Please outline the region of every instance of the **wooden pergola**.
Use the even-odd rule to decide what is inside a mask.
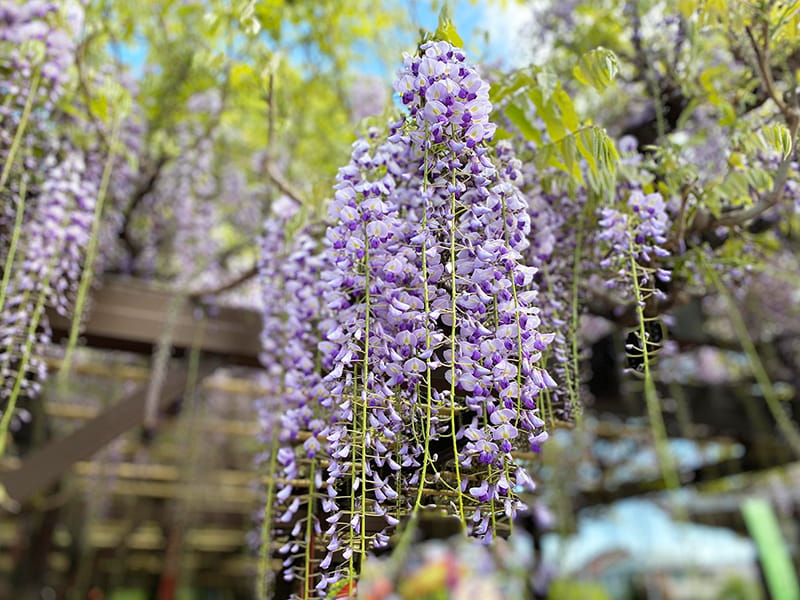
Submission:
[[[94,554],[92,570],[113,570],[121,552],[125,557],[126,570],[159,579],[158,599],[173,599],[179,570],[190,571],[193,583],[232,588],[231,579],[239,581],[238,588],[250,587],[255,568],[246,540],[260,498],[252,483],[259,477],[252,462],[259,428],[254,409],[246,418],[233,419],[198,417],[191,424],[201,445],[207,438],[252,441],[252,448],[237,457],[237,468],[219,468],[204,474],[201,482],[190,482],[176,460],[159,462],[143,456],[140,447],[160,444],[158,452],[179,455],[184,450],[175,444],[175,416],[185,410],[186,395],[193,381],[200,392],[242,396],[248,404],[267,392],[252,376],[259,364],[261,322],[258,312],[204,305],[198,301],[134,280],[110,279],[93,294],[91,311],[84,325],[82,344],[91,349],[140,358],[130,365],[104,361],[75,362],[70,376],[76,380],[91,377],[127,383],[127,392],[104,408],[61,400],[57,383],[48,386],[40,411],[33,416],[47,429],[56,421],[69,433],[43,440],[0,462],[0,483],[5,491],[5,516],[0,517],[0,571],[10,572],[17,566],[15,591],[47,579],[46,573],[75,571],[75,543],[59,524],[72,496],[80,506],[99,478],[113,478],[113,484],[105,491],[112,504],[139,505],[132,518],[114,514],[82,524],[80,535],[84,546]],[[152,379],[157,369],[153,352],[166,341],[172,352],[153,402]],[[113,462],[98,460],[98,453],[119,437],[126,441],[121,460]],[[193,503],[198,514],[194,521],[170,525],[163,517]],[[55,342],[66,337],[71,323],[53,312],[48,313]],[[246,375],[210,376],[234,368]],[[50,359],[51,370],[56,371],[61,361]],[[200,359],[193,368],[192,354]],[[22,591],[38,598],[37,591]]]
[[[269,392],[259,382],[253,367],[259,367],[261,321],[258,312],[205,305],[197,300],[133,280],[109,279],[93,295],[92,308],[83,330],[83,346],[136,358],[127,362],[77,360],[72,369],[73,379],[94,378],[127,382],[127,392],[105,407],[62,401],[57,385],[50,389],[36,419],[64,424],[65,434],[41,440],[19,455],[0,461],[0,484],[5,488],[5,515],[0,517],[0,572],[21,571],[31,596],[17,596],[22,600],[41,597],[30,585],[44,582],[52,572],[80,581],[87,568],[113,579],[121,567],[142,586],[158,582],[153,598],[172,600],[181,573],[195,584],[233,590],[229,598],[248,598],[257,566],[246,540],[262,498],[253,484],[265,476],[253,464],[260,427],[254,410],[239,416],[186,415],[187,392],[193,383],[198,391],[242,398],[247,407]],[[794,458],[770,431],[754,432],[753,419],[769,419],[762,407],[756,415],[706,393],[697,403],[691,400],[692,422],[706,428],[703,437],[721,433],[745,444],[745,463],[766,452],[770,465],[786,464]],[[201,477],[189,474],[179,458],[187,454],[186,441],[210,449],[212,437],[233,448],[231,464],[204,465]],[[103,477],[114,479],[104,492],[118,509],[93,520],[74,507],[84,504],[78,495],[91,496]],[[582,490],[582,503],[598,503],[659,488],[664,482],[655,481],[616,490]],[[151,384],[156,369],[154,353],[167,340],[172,352],[153,406]],[[602,422],[599,437],[649,437],[649,429]],[[743,469],[741,461],[734,465],[718,465],[689,474],[697,481],[712,480]],[[599,397],[594,410],[617,415],[635,414],[635,408]],[[71,323],[53,313],[49,315],[56,342],[66,335]],[[123,439],[119,461],[102,460],[98,453],[113,441]],[[193,433],[187,439],[177,434],[180,413],[189,419]],[[90,555],[89,567],[75,555],[77,536]],[[80,519],[69,531],[62,525],[76,509]],[[155,448],[162,459],[143,453],[142,448]],[[49,360],[53,371],[61,367],[58,359]],[[192,515],[175,518],[187,506]]]

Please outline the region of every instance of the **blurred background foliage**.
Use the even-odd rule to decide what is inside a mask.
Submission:
[[[800,67],[800,2],[696,0],[480,1],[450,3],[458,33],[491,82],[500,138],[524,140],[546,188],[590,188],[595,198],[608,198],[616,181],[626,181],[688,202],[670,243],[686,251],[672,265],[681,274],[674,304],[664,309],[671,332],[654,372],[679,481],[696,486],[683,496],[658,497],[659,505],[701,523],[746,530],[738,506],[756,490],[773,500],[797,565],[797,458],[764,402],[772,398],[796,428],[800,319],[800,210],[766,210],[745,222],[734,221],[777,186],[797,196],[797,164],[786,160],[797,136],[797,78]],[[381,124],[397,109],[389,87],[402,51],[414,50],[422,28],[434,30],[441,1],[371,0],[138,0],[92,0],[85,6],[66,93],[51,126],[91,155],[115,156],[97,271],[108,276],[132,276],[223,304],[259,308],[255,279],[258,235],[269,212],[303,206],[289,231],[323,216],[337,169],[348,162],[351,144],[370,124]],[[680,585],[637,570],[634,544],[621,551],[597,531],[582,532],[578,510],[669,487],[645,416],[641,380],[621,378],[625,329],[631,321],[589,278],[581,282],[587,308],[581,327],[591,398],[580,426],[557,431],[534,468],[543,492],[537,497],[553,507],[562,536],[549,558],[572,556],[575,570],[561,573],[549,592],[553,598],[633,597],[680,598]],[[92,541],[121,529],[129,538],[145,523],[184,519],[243,534],[215,557],[250,556],[243,538],[258,500],[211,520],[202,509],[218,483],[210,471],[247,471],[256,451],[252,394],[214,391],[213,385],[197,398],[203,412],[238,434],[208,436],[209,446],[192,450],[184,429],[170,432],[142,451],[136,434],[127,435],[93,462],[179,464],[180,477],[194,477],[206,497],[161,499],[135,506],[135,491],[103,508],[103,482],[90,463],[76,479],[75,489],[97,489],[93,503],[65,502],[62,514],[77,517],[55,525],[59,546],[70,549],[72,597],[85,597]],[[51,436],[72,432],[75,412],[87,415],[120,392],[83,375],[78,389],[49,387],[44,397],[60,410],[45,427]],[[728,571],[707,598],[761,598],[753,545],[749,564],[740,581]],[[19,529],[3,528],[4,539],[37,538],[61,493],[39,500]],[[627,505],[610,519],[652,523],[654,532],[678,530],[658,510]],[[77,362],[146,369],[148,361],[85,351]],[[237,587],[215,597],[248,597],[252,567],[225,565]],[[138,546],[159,552],[169,536],[149,532]],[[715,250],[711,267],[691,253],[702,244]],[[703,269],[727,269],[717,289]],[[594,556],[577,553],[587,538],[598,545]],[[22,457],[28,448],[24,434],[17,434],[15,452]],[[116,144],[113,127],[125,103],[127,109]],[[232,378],[259,382],[259,374],[235,371]],[[124,583],[152,587],[152,578],[140,576]],[[124,563],[126,549],[102,547]],[[107,561],[120,589],[126,577]],[[780,93],[763,85],[767,68]],[[582,160],[598,168],[581,171]]]

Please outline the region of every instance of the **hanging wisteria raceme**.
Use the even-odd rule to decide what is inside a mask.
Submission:
[[[471,533],[489,541],[520,506],[514,490],[532,485],[529,476],[513,462],[514,449],[537,450],[546,436],[536,403],[541,393],[554,382],[538,363],[552,336],[540,334],[536,291],[531,287],[536,270],[521,263],[530,227],[518,165],[506,149],[496,161],[488,144],[494,132],[487,85],[461,51],[445,42],[428,42],[415,57],[407,55],[395,86],[410,114],[391,126],[386,140],[375,131],[355,144],[350,164],[340,170],[326,238],[325,301],[336,322],[320,345],[333,420],[321,430],[331,457],[325,481],[328,551],[322,569],[338,560],[344,568],[327,571],[318,584],[321,589],[355,570],[355,560],[371,547],[386,544],[388,530],[403,515],[432,500],[451,507]]]
[[[22,149],[42,148],[42,139],[50,135],[48,120],[69,81],[75,51],[74,32],[69,30],[66,15],[62,14],[57,2],[19,2],[15,0],[3,0],[0,4],[0,96],[5,99],[0,107],[0,162],[3,166],[4,178],[0,188],[7,183],[8,169],[23,155],[29,157],[31,152],[21,153]]]
[[[3,290],[4,304],[0,326],[0,364],[3,380],[0,396],[4,402],[15,404],[18,398],[36,395],[47,370],[41,359],[41,345],[50,342],[49,328],[44,308],[50,306],[68,318],[86,260],[86,249],[89,243],[100,177],[99,164],[87,164],[83,153],[67,146],[63,151],[51,154],[41,162],[45,170],[43,183],[26,198],[25,218],[22,222],[16,259],[10,271],[7,288]]]
[[[259,268],[264,310],[264,327],[262,332],[263,362],[281,401],[277,404],[265,398],[260,407],[265,452],[259,458],[269,475],[262,518],[261,557],[265,567],[269,559],[272,541],[280,541],[278,552],[283,559],[282,578],[288,581],[302,580],[305,598],[314,590],[307,575],[316,569],[321,557],[314,557],[314,539],[323,533],[317,503],[324,476],[324,462],[329,453],[323,432],[330,420],[331,405],[322,382],[318,344],[323,332],[334,326],[322,301],[321,276],[325,260],[319,249],[319,228],[310,224],[287,241],[284,232],[295,208],[280,200],[272,208],[277,217],[268,218],[261,239],[261,258]],[[268,576],[264,567],[259,574],[261,587]]]
[[[583,217],[587,200],[587,192],[583,188],[572,191],[564,188],[554,181],[547,192],[542,187],[542,177],[533,163],[526,163],[523,169],[525,180],[524,192],[528,203],[531,222],[530,244],[524,253],[526,262],[538,269],[536,279],[539,290],[539,305],[542,319],[554,336],[547,354],[552,375],[559,385],[546,391],[544,408],[549,419],[570,420],[574,410],[579,409],[579,398],[588,393],[581,388],[581,366],[583,350],[572,341],[579,335],[579,320],[583,309],[578,304],[576,276],[589,270],[582,249],[591,245],[591,232],[587,231]]]
[[[47,372],[41,357],[51,337],[44,307],[49,307],[68,317],[87,261],[86,250],[90,242],[101,173],[100,164],[71,141],[63,140],[56,128],[56,120],[73,123],[74,117],[58,114],[58,106],[72,78],[76,40],[82,26],[83,10],[79,3],[29,2],[3,1],[0,5],[0,89],[4,99],[0,112],[0,191],[4,200],[0,218],[0,242],[4,251],[3,280],[0,296],[0,371],[3,379],[0,388],[3,416],[0,422],[0,456],[4,450],[7,432],[19,402],[36,394]]]
[[[596,237],[603,243],[600,247],[603,254],[598,266],[609,271],[606,287],[618,289],[623,293],[632,293],[631,277],[636,276],[638,284],[647,296],[663,297],[663,291],[657,287],[657,281],[668,283],[671,278],[671,271],[658,265],[659,261],[670,254],[665,248],[670,222],[664,200],[658,192],[646,194],[639,188],[629,189],[622,187],[620,193],[627,194],[627,207],[621,203],[614,207],[604,207],[600,209],[599,224],[601,231]],[[635,260],[637,275],[633,273],[631,259]]]
[[[54,3],[23,3],[12,0],[3,0],[0,4],[0,95],[3,99],[0,109],[0,192],[3,196],[0,208],[0,242],[4,249],[8,249],[15,225],[22,176],[28,178],[23,186],[32,184],[31,175],[42,170],[37,168],[36,152],[46,154],[50,144],[48,130],[48,116],[61,96],[72,58],[72,45],[67,32],[53,25],[58,16],[58,6]]]
[[[622,200],[613,208],[605,207],[600,210],[598,242],[597,250],[603,254],[598,263],[601,268],[606,270],[605,285],[616,293],[621,300],[634,303],[638,325],[626,338],[626,350],[628,366],[636,371],[647,370],[653,354],[660,349],[663,336],[663,328],[652,305],[667,297],[662,289],[671,282],[672,272],[663,266],[663,259],[671,254],[664,246],[668,240],[670,221],[667,214],[667,206],[658,192],[646,194],[639,188],[622,185],[618,193]],[[627,204],[623,203],[627,193]]]

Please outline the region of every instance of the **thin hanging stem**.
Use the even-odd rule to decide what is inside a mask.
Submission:
[[[121,126],[121,118],[118,114],[114,119],[112,128],[111,143],[102,176],[94,213],[91,235],[85,259],[85,263],[76,300],[73,319],[63,361],[59,373],[59,379],[63,381],[69,374],[73,355],[77,342],[84,308],[92,281],[99,240],[99,230],[102,212],[119,143],[119,138]]]
[[[307,504],[307,514],[305,538],[305,562],[304,569],[303,600],[309,600],[313,592],[311,572],[311,564],[313,549],[313,514],[315,501],[316,483],[315,470],[316,472],[316,459],[312,459],[309,469],[309,492]],[[362,560],[366,553],[362,548]],[[362,488],[366,487],[362,480]]]
[[[277,458],[279,443],[279,437],[273,430],[270,448],[269,464],[267,472],[267,486],[264,515],[261,530],[257,577],[257,600],[268,600],[270,590],[268,573],[272,542],[272,526],[276,479]]]
[[[0,314],[5,306],[8,287],[21,231],[26,197],[26,183],[24,178],[21,178],[20,183],[19,197],[12,236],[4,269],[2,283],[0,289]]]
[[[584,240],[584,232],[586,221],[586,214],[589,209],[588,201],[580,215],[577,230],[575,248],[573,254],[572,277],[570,303],[570,325],[569,329],[570,341],[570,358],[565,370],[568,387],[568,392],[573,415],[577,426],[579,427],[582,413],[579,398],[580,376],[580,349],[578,345],[578,333],[580,317],[579,286],[580,271]]]
[[[460,464],[457,441],[456,420],[456,355],[457,319],[456,246],[456,199],[454,191],[451,195],[450,259],[451,263],[451,303],[452,317],[450,346],[451,354],[451,362],[450,401],[451,405],[450,418],[450,424],[454,458],[454,466],[456,478],[457,504],[462,530],[466,528],[466,520],[464,510],[464,504],[461,480]],[[452,169],[452,183],[455,188],[456,178],[456,171]]]
[[[751,337],[742,316],[729,292],[725,288],[716,272],[703,260],[702,264],[706,275],[726,302],[730,321],[750,364],[751,369],[762,392],[768,408],[779,428],[795,455],[800,457],[800,433],[783,407]]]
[[[27,99],[5,163],[0,178],[0,191],[4,189],[6,183],[9,177],[26,128],[37,92],[41,77],[41,66],[37,65],[32,76],[31,88]]]
[[[366,474],[366,441],[368,417],[367,410],[369,399],[369,365],[371,312],[369,239],[367,235],[365,222],[364,227],[365,251],[365,332],[362,395],[361,433],[361,494],[360,517],[360,537],[361,565],[363,566],[366,556],[366,491],[367,487]]]
[[[667,433],[655,384],[651,370],[648,346],[648,337],[645,326],[646,318],[644,314],[644,306],[645,300],[639,281],[639,269],[634,256],[633,248],[630,247],[629,257],[638,324],[638,333],[641,343],[642,351],[641,358],[643,366],[644,386],[644,395],[648,413],[648,417],[653,435],[656,452],[664,483],[668,489],[677,489],[680,485],[678,474],[669,447]],[[633,244],[632,238],[629,244]]]
[[[15,409],[27,368],[32,354],[35,335],[42,316],[44,312],[44,307],[49,287],[49,274],[48,281],[39,295],[28,327],[25,345],[20,365],[16,377],[13,389],[0,421],[0,459],[4,454],[5,448],[10,421]]]
[[[429,448],[432,405],[432,376],[429,362],[426,359],[426,422],[423,434],[423,462],[418,487],[417,494],[412,511],[412,519],[418,514],[425,486],[425,482],[429,460]],[[427,238],[423,235],[422,252],[422,268],[424,311],[426,318],[426,350],[430,349],[431,342],[429,317],[430,311],[430,301],[428,287],[427,248]],[[425,204],[423,210],[422,229],[427,233],[428,219],[428,199],[426,193],[428,189],[428,149],[426,148],[424,154],[424,169],[422,191]]]

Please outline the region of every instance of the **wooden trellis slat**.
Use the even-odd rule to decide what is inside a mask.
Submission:
[[[173,348],[191,349],[198,322],[195,314],[200,306],[188,300],[180,301],[174,292],[156,288],[140,281],[108,277],[92,295],[92,305],[83,329],[83,335],[91,346],[146,352],[160,339],[175,302],[181,302],[175,317],[172,339]],[[254,311],[221,307],[213,307],[207,320],[201,348],[203,352],[225,355],[229,362],[254,366],[259,364],[261,321],[260,315]],[[52,310],[48,314],[55,341],[69,332],[72,323]]]
[[[6,493],[17,502],[23,503],[55,482],[67,472],[72,465],[79,461],[88,459],[107,444],[121,434],[144,422],[147,387],[142,386],[129,394],[118,403],[104,411],[71,434],[52,441],[24,458],[17,469],[0,474],[0,485],[4,486]],[[186,384],[187,371],[174,367],[166,376],[158,403],[163,406],[184,392]]]

